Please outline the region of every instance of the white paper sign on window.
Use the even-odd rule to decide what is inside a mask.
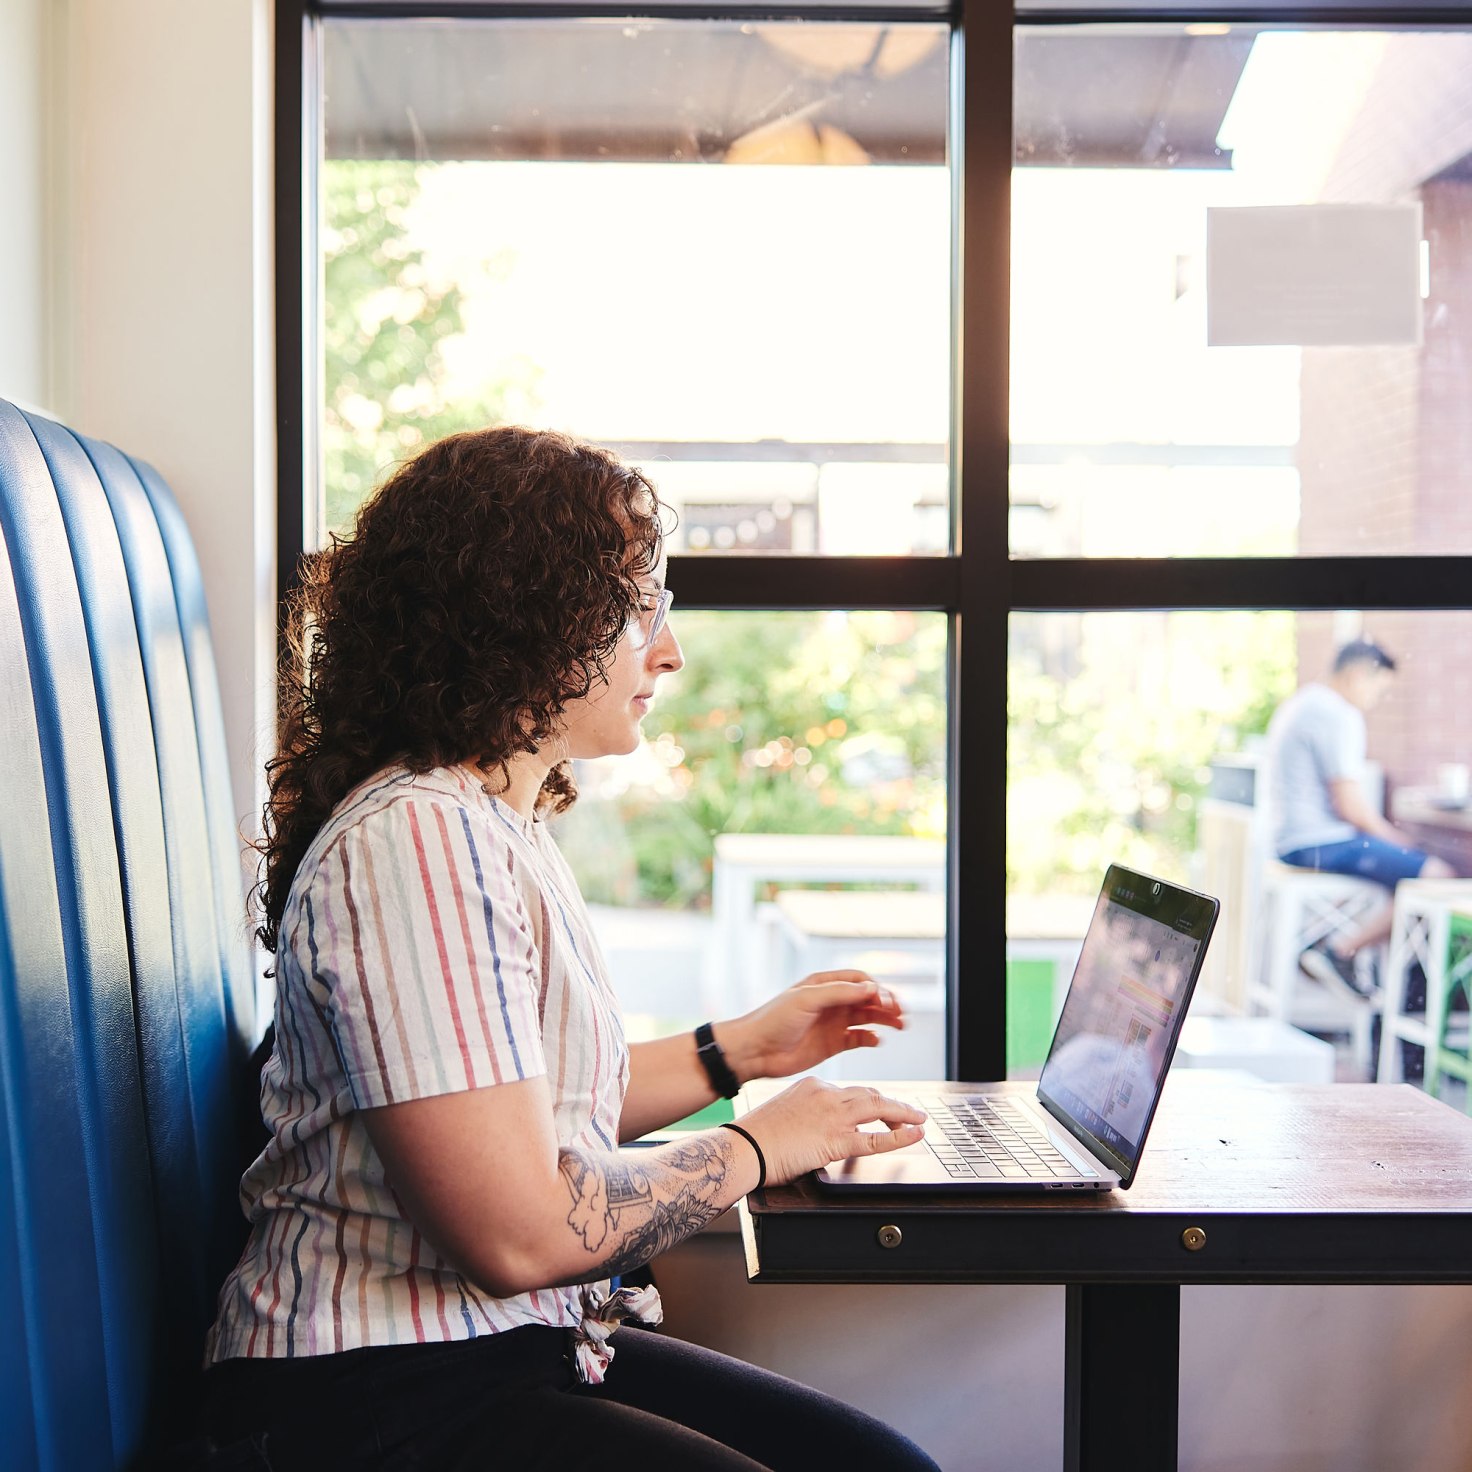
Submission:
[[[1207,336],[1209,346],[1299,345],[1304,346],[1360,346],[1421,343],[1422,337],[1421,258],[1422,207],[1415,203],[1387,205],[1328,204],[1285,207],[1211,208],[1207,210]]]

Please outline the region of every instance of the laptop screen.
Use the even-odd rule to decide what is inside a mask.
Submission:
[[[1039,1099],[1087,1135],[1088,1141],[1130,1175],[1144,1142],[1215,917],[1215,901],[1115,866],[1108,871],[1039,1083]]]

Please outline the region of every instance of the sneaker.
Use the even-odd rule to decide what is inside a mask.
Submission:
[[[1340,995],[1356,1001],[1372,1000],[1379,992],[1361,980],[1354,959],[1334,952],[1325,941],[1321,941],[1302,952],[1299,958],[1299,968],[1308,976]]]

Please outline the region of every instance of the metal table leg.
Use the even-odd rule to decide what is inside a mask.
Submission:
[[[1065,1365],[1065,1472],[1106,1472],[1124,1465],[1141,1472],[1176,1472],[1178,1452],[1179,1402],[1180,1288],[1174,1284],[1069,1284],[1066,1290]]]

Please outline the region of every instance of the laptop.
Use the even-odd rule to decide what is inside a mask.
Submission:
[[[1135,1174],[1219,910],[1218,901],[1153,877],[1112,865],[1106,874],[1034,1096],[1006,1093],[982,1084],[927,1091],[923,1085],[887,1091],[918,1105],[928,1113],[924,1140],[894,1152],[836,1163],[818,1172],[818,1182],[835,1190],[912,1190],[964,1192],[1129,1189]]]

